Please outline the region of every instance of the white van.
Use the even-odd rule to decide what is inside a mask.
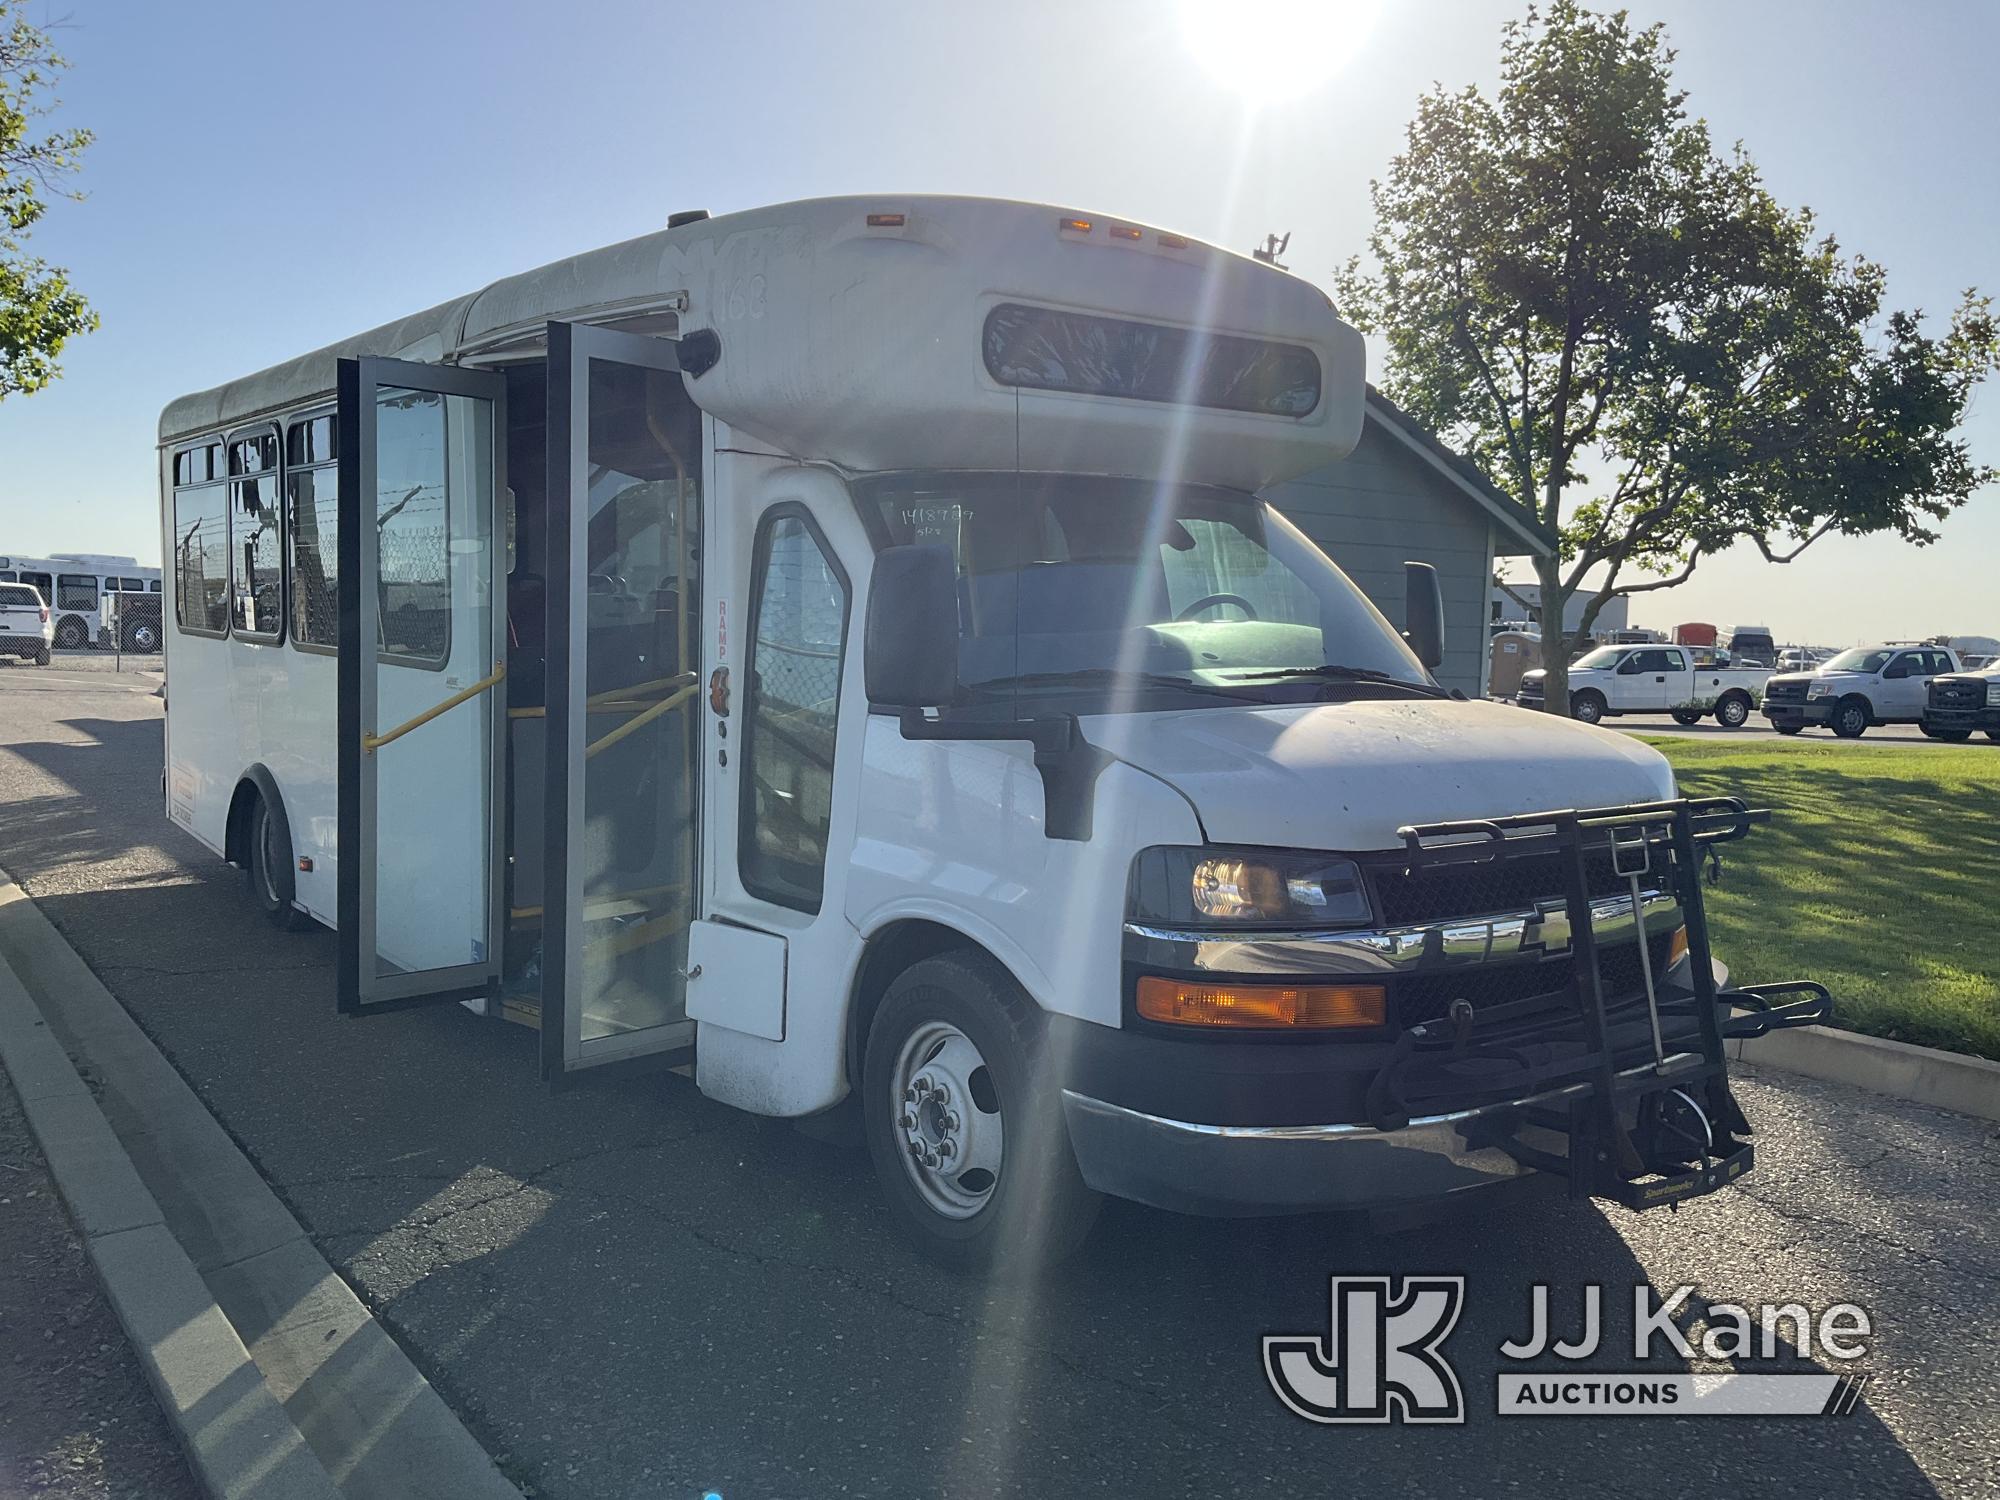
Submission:
[[[1346,455],[1362,428],[1362,343],[1314,286],[1153,226],[1027,204],[910,196],[812,201],[705,218],[523,275],[168,407],[160,422],[169,673],[168,815],[246,872],[268,915],[338,928],[340,1006],[356,1016],[442,999],[536,1026],[552,1081],[647,1059],[689,1069],[704,1094],[774,1117],[854,1108],[898,1219],[930,1254],[967,1266],[1060,1252],[1078,1242],[1104,1192],[1200,1213],[1430,1209],[1546,1174],[1641,1207],[1715,1189],[1749,1167],[1748,1129],[1727,1090],[1722,1037],[1824,1014],[1825,998],[1719,997],[1696,880],[1701,846],[1749,827],[1740,803],[1682,801],[1665,760],[1632,739],[1449,694],[1431,678],[1444,630],[1433,574],[1412,568],[1407,639],[1258,492]]]

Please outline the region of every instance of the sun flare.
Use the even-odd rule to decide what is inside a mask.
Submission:
[[[1370,35],[1381,11],[1381,0],[1182,0],[1182,27],[1187,46],[1205,67],[1252,102],[1280,102],[1303,95],[1330,79],[1354,56]]]

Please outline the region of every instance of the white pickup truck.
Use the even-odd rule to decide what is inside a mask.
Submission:
[[[1870,726],[1922,722],[1933,677],[1959,672],[1962,665],[1955,651],[1937,645],[1891,644],[1854,647],[1830,659],[1813,672],[1776,674],[1770,683],[1764,713],[1779,734],[1792,735],[1807,727],[1824,726],[1841,738],[1859,738]]]
[[[1724,728],[1741,728],[1762,699],[1765,681],[1772,675],[1769,667],[1734,667],[1723,653],[1711,665],[1696,665],[1687,647],[1670,645],[1617,645],[1600,647],[1579,658],[1569,669],[1571,716],[1591,724],[1611,715],[1669,712],[1676,721],[1689,726],[1711,713]],[[1526,672],[1515,701],[1539,709],[1545,700],[1545,670]]]

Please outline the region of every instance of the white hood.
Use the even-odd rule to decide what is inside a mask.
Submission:
[[[1676,793],[1671,769],[1661,754],[1626,735],[1510,706],[1478,701],[1394,700],[1096,716],[1083,723],[1087,739],[1175,786],[1191,800],[1209,839],[1220,842],[1360,852],[1401,847],[1395,830],[1407,824],[1592,807],[1668,798]]]

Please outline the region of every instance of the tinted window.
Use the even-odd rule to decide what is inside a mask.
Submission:
[[[175,517],[169,564],[176,572],[176,620],[183,631],[224,633],[229,622],[229,590],[227,485],[211,484],[177,490],[174,497]]]
[[[1015,304],[1002,304],[987,317],[983,341],[984,362],[992,378],[1006,385],[1300,417],[1312,412],[1320,400],[1321,370],[1315,353],[1301,346]]]
[[[275,642],[283,631],[282,554],[282,521],[276,474],[234,480],[229,486],[233,532],[231,552],[233,627],[238,636]],[[265,440],[275,449],[274,439]]]
[[[57,578],[58,607],[67,610],[95,610],[98,602],[98,579],[96,575],[74,574],[59,574]]]
[[[836,721],[848,598],[846,587],[805,518],[793,513],[768,518],[760,529],[745,731],[746,770],[739,847],[743,886],[770,900],[815,913],[820,908],[831,811]]]
[[[335,648],[338,643],[338,556],[335,470],[331,467],[289,471],[287,475],[292,556],[291,615],[293,638],[297,644]]]
[[[12,607],[39,607],[42,601],[31,588],[17,584],[8,586],[0,586],[0,604]]]
[[[126,591],[144,591],[146,587],[146,581],[140,578],[132,577],[121,577],[118,581],[119,587]]]

